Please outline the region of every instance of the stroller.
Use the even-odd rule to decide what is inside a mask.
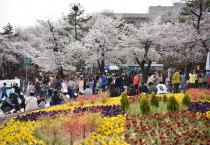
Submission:
[[[11,93],[10,96],[5,98],[2,104],[1,109],[2,110],[4,114],[9,114],[11,110],[15,109],[14,110],[13,113],[16,113],[22,109],[20,108],[25,108],[25,100],[23,96],[22,94],[22,96],[20,95],[18,96],[17,94],[13,93]]]

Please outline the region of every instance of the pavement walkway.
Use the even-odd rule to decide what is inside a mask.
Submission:
[[[0,108],[0,118],[2,118],[13,115],[16,115],[24,112],[24,109],[19,110],[22,111],[17,113],[12,113],[5,115],[4,114]],[[50,100],[47,100],[47,103],[45,104],[45,108],[50,106]],[[0,107],[2,105],[0,102]],[[12,109],[11,113],[13,111]]]

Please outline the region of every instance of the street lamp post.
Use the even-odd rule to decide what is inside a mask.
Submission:
[[[79,10],[79,7],[76,5],[75,4],[72,8],[75,13],[75,24],[74,22],[75,28],[75,38],[77,41],[77,26],[76,28],[77,24],[77,14]]]

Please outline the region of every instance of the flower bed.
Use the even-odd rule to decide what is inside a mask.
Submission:
[[[114,105],[110,106],[99,106],[83,107],[74,107],[76,108],[72,111],[75,113],[85,112],[88,111],[93,113],[96,112],[101,112],[102,114],[102,116],[115,116],[119,114],[124,114],[124,112],[120,109],[120,105]],[[47,116],[52,117],[58,114],[67,114],[71,112],[71,109],[68,109],[66,110],[47,111],[44,111],[46,110],[33,112],[27,114],[21,115],[16,117],[15,120],[26,121],[35,121],[39,119],[40,117]]]
[[[93,144],[98,143],[96,144],[107,145],[127,145],[127,144],[124,140],[124,127],[125,121],[124,116],[120,115],[119,115],[115,117],[106,117],[101,119],[101,124],[97,129],[96,131],[91,133],[88,138],[87,137],[84,141],[80,141],[80,144],[82,145]]]
[[[209,126],[210,120],[207,119],[206,115],[196,116],[196,113],[192,113],[187,111],[183,111],[180,113],[166,114],[158,113],[151,115],[147,116],[133,115],[129,115],[131,114],[126,115],[125,130],[125,140],[130,144],[186,144],[190,144],[194,143],[203,144],[209,144],[210,142],[210,124]]]
[[[199,112],[204,113],[208,111],[210,111],[210,102],[192,102],[189,108],[187,109],[192,112],[192,111],[195,112]]]
[[[104,116],[111,116],[119,114],[124,114],[124,112],[120,111],[120,105],[119,107],[120,101],[120,97],[115,97],[117,98],[108,98],[106,102],[102,103],[99,99],[95,104],[90,104],[87,100],[83,107],[77,107],[75,106],[79,106],[78,102],[73,102],[70,104],[65,104],[51,107],[40,110],[38,110],[21,115],[9,121],[9,122],[6,126],[2,127],[1,126],[0,132],[1,136],[0,139],[1,145],[12,144],[45,144],[42,140],[36,139],[34,136],[34,130],[39,127],[41,123],[39,119],[39,121],[36,121],[41,117],[47,116],[49,118],[54,116],[58,114],[67,114],[73,111],[70,110],[74,110],[75,112],[95,110],[96,111],[100,111],[103,115]]]
[[[197,89],[190,88],[192,89],[189,89],[185,92],[188,93],[193,101],[210,100],[210,90],[198,88],[199,89],[195,88]]]
[[[187,111],[183,111],[180,113],[166,114],[160,113],[156,113],[152,115],[144,116],[133,114],[124,115],[124,113],[120,108],[120,97],[109,98],[105,101],[97,100],[94,103],[86,100],[82,107],[78,102],[70,102],[67,104],[60,105],[35,111],[22,115],[10,120],[8,124],[0,129],[0,139],[1,145],[14,144],[35,144],[39,145],[44,144],[49,144],[44,138],[53,139],[53,130],[56,129],[59,133],[60,137],[69,143],[69,135],[77,133],[76,137],[80,136],[75,144],[97,144],[108,145],[139,144],[143,143],[148,144],[186,144],[191,143],[206,144],[210,144],[210,130],[209,126],[210,122],[210,102],[206,101],[200,102],[193,102]],[[184,94],[176,94],[174,95],[180,104]],[[138,100],[137,96],[131,100],[132,103]],[[40,137],[37,136],[37,130],[41,133]],[[95,123],[92,118],[96,117],[97,116]],[[167,97],[169,97],[174,94],[167,94]],[[160,98],[164,95],[156,95]],[[51,135],[47,134],[51,131]],[[83,130],[85,125],[85,131]],[[59,124],[55,123],[59,122]]]
[[[45,144],[42,140],[38,140],[34,138],[33,134],[34,130],[38,125],[35,121],[31,121],[25,122],[15,120],[11,120],[4,128],[0,130],[0,144],[3,145],[13,145],[25,144],[29,145],[34,144],[44,145]]]

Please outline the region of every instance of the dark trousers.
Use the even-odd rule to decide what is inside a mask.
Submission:
[[[195,88],[195,83],[190,83],[190,87],[193,88]]]
[[[139,94],[138,85],[139,84],[135,84],[136,95],[137,94]]]
[[[104,91],[106,91],[106,85],[102,85],[103,92]]]
[[[195,88],[198,88],[198,80],[195,80]]]
[[[179,86],[180,84],[179,83],[175,83],[174,86],[174,93],[178,93],[179,91]]]
[[[68,95],[71,97],[69,98],[74,98],[74,94],[72,89],[68,89]]]
[[[52,89],[49,89],[48,92],[48,96],[51,97],[52,95]]]
[[[5,97],[7,98],[8,97],[6,93],[2,93],[2,97],[1,95],[2,98]]]
[[[165,85],[166,76],[167,75],[162,75],[162,81]]]

